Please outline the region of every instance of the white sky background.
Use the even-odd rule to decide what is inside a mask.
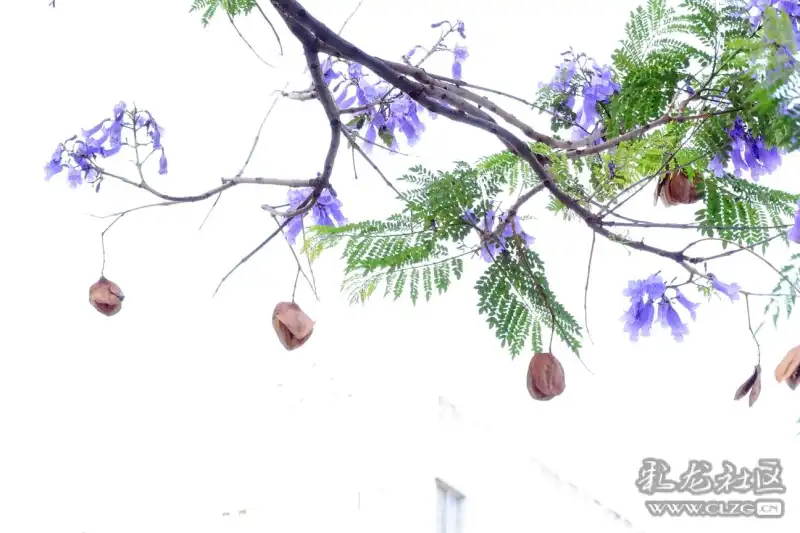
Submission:
[[[258,62],[222,17],[204,31],[185,1],[104,2],[99,0],[59,0],[55,11],[39,0],[9,4],[0,22],[3,123],[0,133],[5,176],[0,211],[4,302],[0,354],[0,530],[103,533],[202,531],[223,511],[261,503],[272,494],[283,509],[320,509],[317,492],[334,488],[345,499],[375,480],[383,484],[409,460],[379,454],[386,442],[405,442],[410,453],[422,453],[427,444],[409,432],[427,402],[442,394],[469,413],[503,427],[523,447],[649,532],[704,531],[724,523],[695,519],[648,519],[634,484],[642,456],[664,457],[679,471],[690,457],[754,466],[759,457],[782,457],[790,496],[799,490],[797,425],[799,398],[771,378],[775,364],[797,340],[798,317],[760,336],[765,376],[760,401],[751,409],[731,397],[755,364],[755,347],[747,330],[744,304],[719,300],[703,305],[686,341],[678,345],[659,327],[651,338],[630,344],[618,319],[627,306],[621,292],[627,281],[662,269],[667,280],[683,272],[666,262],[598,240],[589,298],[589,322],[594,342],[583,351],[593,377],[562,346],[557,349],[567,373],[568,391],[554,402],[533,403],[523,385],[527,356],[512,362],[475,311],[473,283],[483,264],[474,259],[465,281],[429,306],[377,301],[353,308],[337,292],[342,273],[334,252],[314,268],[323,301],[319,304],[301,283],[297,300],[318,323],[314,336],[303,349],[287,354],[276,340],[269,321],[275,302],[290,299],[295,265],[285,243],[276,240],[229,279],[216,298],[210,296],[221,276],[275,227],[259,205],[280,200],[286,190],[245,185],[226,193],[202,233],[196,231],[211,203],[155,209],[127,215],[109,232],[107,276],[121,285],[127,296],[123,313],[107,320],[86,303],[88,286],[100,275],[100,233],[107,222],[90,218],[151,201],[123,184],[105,183],[101,192],[69,190],[62,179],[46,185],[41,170],[58,142],[108,116],[120,98],[151,111],[164,127],[170,174],[159,178],[152,163],[150,184],[167,193],[192,194],[211,188],[240,169],[273,92],[291,79],[297,89],[305,87],[298,47],[275,16],[290,56],[280,59],[267,27],[257,18],[240,25],[257,50],[283,67],[275,71]],[[373,54],[397,58],[415,44],[431,44],[438,34],[428,24],[445,18],[465,20],[470,54],[464,68],[464,79],[530,98],[569,46],[607,62],[634,2],[618,0],[613,10],[590,0],[563,2],[470,1],[366,0],[344,35]],[[327,128],[320,104],[283,101],[274,110],[247,175],[306,179],[319,170],[327,145]],[[524,224],[549,267],[551,284],[563,302],[580,319],[590,232],[580,224],[566,224],[541,210],[543,197],[528,207],[538,218]],[[389,177],[416,163],[443,169],[456,159],[471,161],[502,148],[491,136],[438,118],[409,158],[376,151],[375,159]],[[384,216],[393,206],[391,192],[361,160],[356,181],[348,154],[337,161],[333,181],[350,220]],[[753,291],[768,292],[776,282],[772,273],[750,256],[716,262],[712,271]],[[649,191],[627,213],[666,221],[690,220],[694,207],[653,210]],[[356,3],[308,0],[308,9],[337,30]],[[800,511],[790,503],[783,521],[758,521],[760,531],[788,531],[800,524]],[[795,158],[763,182],[797,191]],[[665,231],[647,237],[650,243],[676,249],[697,236]],[[725,521],[728,532],[746,531],[751,520]],[[524,118],[543,128],[544,119],[513,107]],[[448,72],[450,58],[443,57],[428,66]],[[119,155],[113,167],[132,172]]]

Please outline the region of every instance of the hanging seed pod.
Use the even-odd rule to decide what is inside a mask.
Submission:
[[[666,173],[659,182],[656,188],[656,203],[659,197],[667,207],[682,204],[692,204],[696,202],[700,199],[700,195],[697,190],[697,185],[701,179],[700,177],[691,178],[681,169],[676,169]]]
[[[556,357],[549,353],[537,353],[532,358],[529,364],[527,375],[527,386],[529,394],[536,400],[547,401],[561,394],[565,389],[565,379],[563,367]]]
[[[749,406],[752,406],[759,397],[761,389],[761,369],[760,364],[755,366],[754,370],[750,377],[738,388],[735,394],[734,400],[737,401],[739,400],[749,393]]]
[[[112,316],[118,313],[121,309],[124,296],[119,286],[104,277],[102,277],[90,287],[89,296],[89,302],[97,311],[107,316]]]
[[[276,305],[273,314],[273,326],[280,341],[287,350],[293,350],[303,345],[313,333],[314,323],[300,308],[295,302],[281,302]]]
[[[800,383],[800,346],[796,346],[790,350],[776,368],[775,373],[776,380],[780,383],[786,381],[787,385],[794,391]]]

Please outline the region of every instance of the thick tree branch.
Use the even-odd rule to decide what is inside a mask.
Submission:
[[[544,157],[533,153],[528,145],[512,133],[495,122],[469,113],[463,109],[446,106],[428,95],[425,86],[392,69],[386,62],[368,54],[353,44],[337,35],[324,24],[314,17],[296,0],[271,0],[272,4],[276,8],[292,31],[307,46],[306,42],[317,39],[338,56],[364,65],[386,81],[404,92],[428,110],[447,117],[454,121],[472,126],[492,134],[506,146],[529,164],[540,180],[542,185],[558,200],[582,219],[593,230],[608,239],[634,249],[651,253],[680,263],[688,259],[681,251],[668,251],[648,245],[643,242],[632,241],[609,231],[601,225],[595,215],[583,207],[572,197],[560,189],[544,166]]]

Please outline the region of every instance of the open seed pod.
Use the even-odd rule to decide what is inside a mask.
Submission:
[[[780,383],[786,381],[787,385],[794,391],[800,382],[800,346],[796,346],[790,350],[776,368],[775,373],[776,380]]]
[[[314,321],[309,318],[300,308],[295,302],[281,302],[276,305],[273,314],[273,326],[280,341],[287,350],[293,350],[303,345],[313,333]]]
[[[733,399],[737,401],[739,400],[749,393],[749,406],[751,407],[759,397],[761,389],[761,369],[760,364],[755,366],[754,370],[750,376],[737,390]]]
[[[564,371],[562,365],[554,355],[550,353],[537,353],[532,358],[529,364],[527,375],[527,386],[529,394],[536,400],[545,401],[549,400],[561,394],[565,388],[565,380]]]
[[[89,302],[97,311],[107,316],[112,316],[118,313],[121,309],[124,296],[119,286],[101,275],[100,279],[91,286],[89,292]]]
[[[659,182],[656,189],[656,203],[659,197],[667,207],[682,204],[691,204],[696,202],[700,199],[700,195],[697,190],[697,185],[701,178],[697,177],[693,179],[688,176],[682,169],[677,169],[666,173]]]

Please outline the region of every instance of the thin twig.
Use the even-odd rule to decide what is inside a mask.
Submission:
[[[267,66],[271,68],[276,68],[272,64],[268,62],[260,56],[244,36],[239,29],[230,13],[227,13],[228,18],[230,23],[238,34],[240,38],[259,60]]]
[[[388,178],[357,143],[352,138],[344,126],[342,128],[342,132],[349,142],[354,151],[353,156],[354,158],[356,150],[378,174],[387,186],[392,189],[399,198],[404,199],[405,197],[392,183]],[[355,160],[354,163],[353,161],[355,171]]]
[[[302,268],[299,257],[291,244],[286,240],[287,244],[295,260],[298,269],[298,273],[302,273],[318,302],[320,300],[316,290],[316,286],[308,277],[305,272]],[[276,224],[281,227],[277,217],[273,215],[272,217]],[[297,283],[295,280],[295,285]],[[304,232],[304,226],[303,229]]]
[[[261,133],[266,122],[273,110],[277,104],[279,97],[276,96],[273,101],[261,122],[253,142],[244,163],[239,171],[236,175],[237,178],[241,178],[249,164],[260,140]],[[220,191],[217,195],[214,202],[205,217],[198,230],[198,232],[203,228],[215,208],[220,200],[223,191]],[[284,90],[288,87],[288,83],[284,86]]]
[[[101,244],[102,256],[101,273],[101,277],[104,277],[105,268],[106,264],[106,258],[105,235],[126,213],[124,212],[118,215],[114,219],[101,233]]]
[[[308,264],[309,273],[311,277],[311,284],[315,295],[318,294],[317,289],[314,271],[312,265],[312,261],[310,255],[306,252],[307,266]],[[305,225],[303,225],[302,228],[303,239],[306,243],[306,234]],[[317,298],[319,300],[318,295]]]
[[[747,314],[748,328],[755,343],[757,349],[758,363],[760,366],[761,358],[761,351],[760,344],[758,340],[755,332],[753,329],[751,321],[751,316],[749,300],[749,295],[745,293],[745,298],[746,310]]]
[[[259,4],[255,1],[254,5],[271,28],[273,34],[277,41],[279,48],[279,55],[284,55],[284,51],[280,36],[277,31],[275,27],[271,21],[266,15]]]
[[[350,14],[346,18],[337,33],[340,35],[342,34],[346,26],[354,16],[360,8],[364,0],[359,0],[357,4]]]
[[[593,232],[589,258],[588,260],[587,271],[584,290],[584,323],[588,338],[593,345],[594,343],[590,331],[588,323],[588,296],[592,265],[596,241],[596,233]]]
[[[292,296],[291,301],[295,303],[295,300],[296,292],[300,275],[302,270],[298,264],[296,275],[293,286]]]
[[[280,234],[283,228],[289,223],[291,219],[287,219],[263,241],[244,257],[227,273],[223,277],[217,286],[212,296],[215,296],[225,281],[242,265],[249,260],[273,239],[276,235]]]

